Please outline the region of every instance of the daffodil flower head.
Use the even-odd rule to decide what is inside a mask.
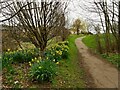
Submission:
[[[32,62],[34,62],[34,59],[32,59]]]
[[[59,63],[60,62],[56,62],[57,66]]]
[[[42,58],[40,57],[39,57],[40,59]]]
[[[38,68],[41,69],[43,67],[39,66]]]
[[[30,67],[32,65],[30,61],[29,63]]]
[[[59,53],[59,51],[56,51],[56,53]]]
[[[53,61],[55,62],[55,58]]]
[[[10,50],[11,49],[7,49],[8,53]]]
[[[37,60],[37,64],[38,63],[41,61]]]

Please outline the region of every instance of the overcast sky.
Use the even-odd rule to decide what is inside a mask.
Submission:
[[[72,20],[73,22],[76,18],[80,18],[86,20],[87,19],[91,19],[91,17],[95,17],[95,14],[93,13],[91,13],[87,10],[85,9],[89,6],[90,8],[92,6],[90,2],[93,2],[93,0],[60,0],[64,2],[69,2],[68,6],[68,10],[67,10],[69,14],[68,15],[70,23],[72,23]],[[25,1],[23,0],[17,0],[20,1]],[[3,1],[5,0],[0,0]],[[0,15],[1,17],[1,12]]]
[[[86,23],[91,23],[92,21],[92,24],[98,24],[99,22],[97,21],[100,21],[99,18],[98,14],[97,14],[93,12],[88,11],[90,10],[94,10],[94,7],[93,0],[88,0],[90,1],[86,0],[73,0],[69,3],[68,8],[68,13],[69,11],[68,15],[69,23],[69,28],[71,26],[74,20],[78,18],[83,19],[81,20],[88,22]],[[94,32],[94,30],[91,31]]]
[[[85,20],[85,21],[90,22],[93,20],[95,21],[99,21],[99,19],[98,14],[88,11],[93,9],[91,8],[94,8],[92,0],[91,1],[85,0],[73,0],[69,3],[68,8],[69,14],[68,15],[70,23],[71,24],[75,19],[79,18]]]
[[[100,19],[97,13],[91,12],[89,11],[92,10],[96,10],[93,8],[95,8],[94,4],[94,0],[60,0],[63,2],[69,2],[67,10],[68,14],[67,14],[69,26],[67,27],[70,27],[72,25],[74,20],[78,18],[79,18],[84,21],[94,24],[96,24],[100,23],[100,21],[99,23]],[[21,0],[19,1],[23,1],[25,0]],[[109,1],[111,0],[106,0]],[[96,0],[98,1],[100,0]],[[0,15],[1,16],[1,12]],[[1,20],[1,17],[0,18]]]
[[[68,14],[68,23],[69,23],[68,27],[70,28],[70,27],[75,19],[80,18],[80,19],[85,21],[88,22],[92,22],[92,20],[96,21],[100,20],[99,19],[98,15],[89,11],[90,8],[93,8],[93,3],[92,5],[93,1],[94,0],[63,0],[65,1],[61,0],[64,2],[69,2],[67,10],[68,12],[67,16]],[[21,0],[19,1],[23,1],[25,0]],[[0,17],[0,19],[4,19],[2,18]],[[0,15],[1,17],[1,12]]]

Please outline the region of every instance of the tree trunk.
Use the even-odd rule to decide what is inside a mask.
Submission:
[[[118,22],[118,52],[120,55],[120,0],[119,3],[119,10],[118,10],[119,12],[119,16],[118,19],[119,17]]]
[[[111,50],[110,45],[110,37],[109,39],[110,35],[110,31],[108,30],[110,30],[109,21],[107,9],[107,3],[105,2],[103,2],[103,8],[104,12],[103,10],[105,18],[106,31],[105,35],[106,37],[105,38],[106,42],[105,40],[106,46],[106,51],[107,55]]]
[[[79,35],[79,28],[77,28],[77,35]]]
[[[45,47],[46,49],[47,43],[45,41],[44,44],[43,43],[40,47],[40,55],[41,57],[45,57],[44,53],[45,51]]]
[[[100,40],[99,34],[100,33],[96,34],[96,39],[98,46],[97,44],[98,50],[98,51],[101,55],[102,53],[102,48]]]

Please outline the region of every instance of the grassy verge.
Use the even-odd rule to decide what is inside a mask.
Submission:
[[[52,87],[57,88],[84,88],[84,83],[83,78],[82,80],[84,74],[82,70],[79,65],[78,56],[77,48],[75,44],[75,39],[81,36],[82,35],[76,36],[78,35],[70,35],[68,39],[69,43],[69,55],[67,60],[62,60],[60,63],[59,68],[58,75],[53,81]]]
[[[97,44],[95,39],[95,35],[89,35],[85,37],[85,39],[84,37],[82,41],[84,42],[86,46],[90,48],[95,50],[97,48]]]
[[[85,36],[87,37],[83,38],[82,42],[83,41],[85,45],[92,49],[92,50],[97,51],[97,43],[96,42],[95,35],[88,35],[90,36]],[[110,55],[102,54],[101,55],[101,56],[110,62],[115,65],[119,68],[120,68],[120,62],[117,60],[120,60],[120,55],[119,54],[111,53]],[[105,35],[101,35],[100,38],[101,42],[103,47],[105,47],[104,36]],[[112,36],[111,37],[112,39]],[[99,52],[97,52],[97,53],[98,53]]]

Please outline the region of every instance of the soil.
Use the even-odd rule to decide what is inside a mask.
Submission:
[[[77,38],[75,41],[77,47],[79,52],[82,57],[82,64],[85,70],[86,75],[87,74],[86,78],[87,76],[86,80],[87,78],[87,85],[88,83],[90,84],[86,87],[99,88],[118,88],[118,69],[113,66],[109,63],[105,61],[104,61],[100,58],[95,55],[88,50],[87,46],[84,45],[82,41],[83,40],[81,39],[85,37],[80,37],[81,38]]]

